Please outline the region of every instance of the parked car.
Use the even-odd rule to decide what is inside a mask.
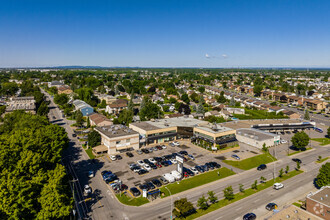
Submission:
[[[152,151],[158,151],[158,148],[156,146],[150,149],[154,150]]]
[[[194,156],[190,154],[188,154],[188,158],[192,160],[195,160]]]
[[[149,152],[150,153],[154,152],[153,151],[153,148],[152,147],[147,149]]]
[[[143,166],[144,166],[145,163],[141,160],[138,160],[137,163],[138,165]]]
[[[162,146],[158,145],[156,146],[158,150],[162,150],[163,149]]]
[[[114,155],[110,155],[110,159],[113,161],[114,161],[118,158]]]
[[[178,163],[176,159],[170,159],[170,162],[173,164],[177,164]]]
[[[141,155],[143,152],[140,150],[136,150],[137,154]]]
[[[297,158],[293,158],[292,161],[297,162],[301,164],[303,162],[301,160]]]
[[[149,150],[147,149],[141,149],[142,152],[146,154],[150,153],[149,152]]]
[[[183,155],[188,155],[188,152],[186,151],[180,151],[179,153]]]
[[[153,158],[150,158],[148,159],[149,161],[150,162],[154,164],[156,163],[156,160]]]
[[[141,191],[145,190],[149,191],[149,189],[148,185],[144,184],[142,184],[138,186]]]
[[[179,142],[175,141],[171,143],[175,146],[179,146],[180,145]]]
[[[94,177],[94,171],[90,170],[89,172],[88,170],[88,177],[90,178]]]
[[[156,186],[159,187],[163,186],[162,185],[161,181],[157,179],[154,179],[150,181]]]
[[[139,191],[136,187],[132,187],[131,189],[130,187],[130,191],[133,195],[133,196],[137,197],[141,195],[140,189]]]
[[[279,142],[281,142],[281,144],[286,144],[287,142],[287,141],[283,139]]]
[[[139,175],[142,175],[148,173],[148,171],[144,169],[140,169],[138,172]]]
[[[117,180],[118,180],[118,178],[115,174],[111,174],[108,178],[105,179],[105,182],[108,184],[113,182]]]
[[[167,179],[166,178],[162,176],[162,177],[159,178],[159,181],[164,185],[168,184],[169,183]]]
[[[166,149],[167,148],[166,145],[162,145],[162,147],[161,145],[162,149]]]
[[[151,169],[151,168],[148,164],[144,164],[143,168],[148,171],[152,170]]]
[[[163,167],[162,166],[161,163],[158,162],[154,164],[159,168]]]
[[[105,170],[106,171],[102,171],[101,174],[104,181],[108,178],[109,178],[112,173],[111,171]]]
[[[281,183],[275,183],[273,186],[274,189],[278,190],[284,187],[285,186]]]
[[[248,213],[243,216],[243,220],[255,220],[256,219],[256,215],[253,213]]]
[[[91,188],[89,185],[85,185],[84,188],[84,193],[88,195],[88,194],[92,193],[92,189]]]
[[[135,166],[137,167],[133,167],[132,170],[133,172],[138,173],[142,168],[139,166]]]
[[[197,166],[199,165],[195,166],[195,168],[198,172],[203,173],[204,171],[201,166]]]
[[[268,167],[264,164],[262,164],[258,166],[257,169],[259,171],[266,169]]]
[[[221,165],[216,162],[212,162],[208,163],[210,164],[215,168],[221,168]]]
[[[77,137],[77,135],[76,134],[72,134],[72,137]]]
[[[134,155],[130,152],[126,152],[126,155],[129,157],[134,157]]]
[[[275,209],[277,209],[277,205],[274,203],[268,203],[265,208],[269,211],[271,211]]]
[[[201,167],[205,172],[209,171],[209,169],[207,165],[201,165]]]
[[[191,167],[190,169],[194,174],[198,174],[199,173],[197,169],[195,167]]]
[[[238,155],[234,154],[231,156],[231,157],[237,160],[240,160],[240,157]]]
[[[116,159],[119,160],[123,159],[122,158],[121,155],[116,155]]]
[[[152,190],[156,188],[154,184],[151,182],[147,182],[146,185],[148,186],[149,190]]]

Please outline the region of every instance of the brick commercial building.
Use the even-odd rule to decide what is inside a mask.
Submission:
[[[326,186],[321,188],[321,189],[314,193],[309,194],[306,198],[306,210],[311,213],[323,219],[330,220],[330,186]]]

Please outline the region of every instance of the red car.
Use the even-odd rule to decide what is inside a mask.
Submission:
[[[159,163],[154,164],[159,168],[161,168],[163,166]]]
[[[185,173],[183,174],[185,178],[189,177],[189,174],[187,172],[183,172]]]

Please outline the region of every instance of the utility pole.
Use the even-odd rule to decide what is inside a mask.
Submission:
[[[170,191],[167,187],[165,187],[168,191],[170,193],[171,199],[171,214],[170,219],[172,220],[173,216],[172,211],[173,213],[173,206],[172,208],[173,204],[173,202],[172,198],[173,200],[172,195]]]

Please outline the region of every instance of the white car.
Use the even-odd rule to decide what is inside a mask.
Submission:
[[[146,164],[141,160],[138,160],[137,163],[138,165],[143,166]]]
[[[176,159],[170,159],[171,163],[176,164],[178,163]]]
[[[92,191],[91,187],[88,185],[86,185],[85,184],[84,189],[85,194],[90,194]]]
[[[168,148],[164,145],[160,146],[164,149]]]
[[[283,139],[281,141],[282,145],[283,144],[287,143],[287,141]]]
[[[285,186],[281,183],[275,183],[273,186],[274,189],[278,190],[284,187]]]
[[[153,159],[155,158],[151,158],[147,159],[152,163],[155,164],[157,162]]]
[[[116,156],[112,155],[111,154],[110,158],[113,162],[114,161],[117,159]]]
[[[199,173],[197,169],[195,167],[191,167],[190,169],[194,174],[198,174]]]
[[[180,145],[179,142],[176,141],[172,143],[176,146],[179,146]]]
[[[144,166],[143,166],[145,170],[150,171],[151,169],[151,168],[148,164],[144,164]]]

